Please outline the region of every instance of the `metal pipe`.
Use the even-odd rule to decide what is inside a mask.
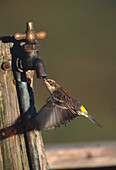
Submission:
[[[20,109],[21,115],[25,116],[29,117],[27,118],[34,116],[32,115],[36,114],[36,111],[34,105],[32,106],[34,107],[31,107],[29,98],[31,97],[32,103],[34,99],[33,100],[33,95],[32,93],[29,97],[29,93],[27,83],[26,73],[24,72],[22,72],[14,71],[14,75],[16,80],[16,86],[18,97]],[[37,144],[36,137],[34,133],[35,132],[28,132],[24,134],[25,138],[26,145],[27,149],[27,153],[29,160],[30,169],[33,170],[38,170],[42,169],[40,167],[39,156],[37,148]],[[31,114],[30,112],[31,109]]]
[[[41,39],[45,38],[46,35],[45,32],[40,32],[36,33],[33,28],[33,24],[32,22],[28,22],[27,24],[27,28],[26,33],[17,33],[13,36],[16,40],[20,40],[25,39],[26,43],[22,46],[20,46],[20,41],[15,43],[14,47],[12,48],[13,64],[12,62],[14,76],[16,81],[16,86],[18,97],[21,114],[25,119],[30,118],[35,114],[36,114],[36,110],[34,105],[34,101],[33,92],[31,88],[27,84],[27,82],[26,71],[31,70],[36,70],[37,78],[44,78],[47,76],[45,64],[41,58],[40,60],[39,54],[39,50],[40,46],[37,41],[36,38],[41,38]],[[27,132],[23,135],[25,135],[25,139],[27,150],[29,160],[30,168],[32,170],[38,170],[42,169],[40,167],[39,156],[37,146],[36,136],[33,130],[32,132]]]

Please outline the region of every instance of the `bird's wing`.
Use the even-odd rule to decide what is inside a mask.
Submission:
[[[59,90],[52,94],[52,97],[57,101],[62,102],[60,103],[65,103],[66,106],[72,113],[73,114],[77,116],[78,116],[78,111],[81,106],[82,106],[80,102],[76,99],[69,93],[62,88],[61,87],[59,92]]]
[[[51,96],[50,96],[47,101],[47,102],[41,109],[35,117],[34,119],[35,127],[36,129],[41,130],[49,129],[53,129],[60,126],[60,125],[65,124],[76,117],[76,115],[74,115],[66,105],[65,103],[61,102],[60,102],[56,100]]]

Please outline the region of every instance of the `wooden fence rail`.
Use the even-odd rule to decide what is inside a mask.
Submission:
[[[114,167],[114,165],[116,169],[116,142],[97,142],[99,143],[76,144],[58,145],[46,146],[46,152],[48,161],[50,165],[51,169],[70,169],[87,168],[106,167]]]

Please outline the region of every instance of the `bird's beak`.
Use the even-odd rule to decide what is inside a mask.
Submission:
[[[47,80],[46,77],[45,79],[44,77],[43,80],[46,84]]]
[[[47,79],[45,77],[43,80],[47,87],[51,86],[50,85]]]
[[[54,89],[55,88],[51,86],[47,79],[43,78],[45,79],[43,79],[46,86],[51,94],[53,93]]]
[[[49,88],[50,84],[48,82],[46,78],[43,79],[45,83],[49,90]]]

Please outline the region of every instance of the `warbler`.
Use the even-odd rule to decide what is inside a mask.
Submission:
[[[36,129],[40,131],[44,130],[53,129],[69,122],[76,117],[81,115],[88,118],[91,121],[100,127],[102,127],[88,112],[80,102],[53,80],[44,78],[44,81],[51,95],[50,96],[47,100],[45,105],[39,110],[37,114],[36,114],[31,118],[21,121],[18,123],[16,122],[15,124],[8,127],[0,130],[0,140],[13,136],[17,134],[22,134],[22,133]]]
[[[35,125],[38,130],[53,129],[63,124],[65,124],[76,117],[81,115],[86,117],[94,123],[98,125],[100,127],[102,127],[88,112],[81,103],[68,92],[64,89],[52,79],[46,79],[45,77],[44,81],[51,95],[47,100],[46,104],[44,105],[35,117],[34,122],[35,120]]]

